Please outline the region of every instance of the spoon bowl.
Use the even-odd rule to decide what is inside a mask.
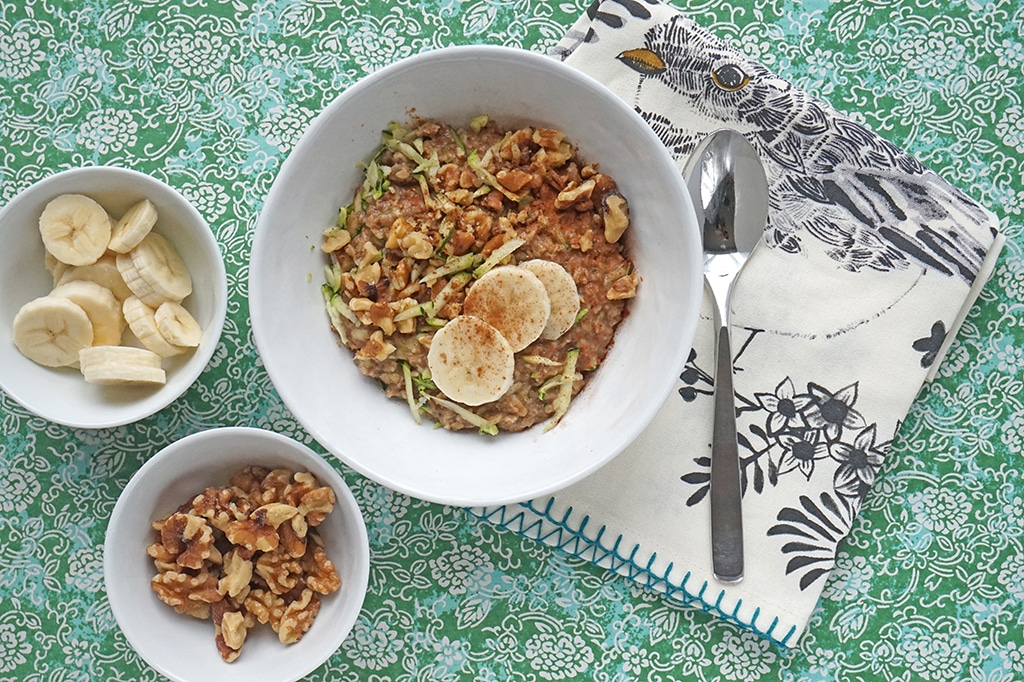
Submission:
[[[717,579],[726,584],[742,580],[744,567],[742,527],[742,508],[741,469],[737,442],[735,404],[732,383],[733,366],[729,329],[729,298],[733,284],[750,252],[762,237],[767,218],[767,179],[759,156],[747,140],[735,130],[723,129],[711,134],[697,146],[684,170],[684,178],[694,204],[698,226],[702,229],[705,258],[704,273],[716,302],[717,313],[716,358],[710,492],[713,571]]]

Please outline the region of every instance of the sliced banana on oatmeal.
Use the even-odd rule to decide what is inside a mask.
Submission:
[[[81,280],[67,282],[56,287],[49,295],[65,298],[80,306],[85,312],[93,326],[93,345],[120,345],[125,323],[121,308],[121,304],[110,290],[94,282]]]
[[[58,260],[69,265],[86,265],[94,262],[106,251],[112,228],[110,217],[102,206],[88,196],[77,194],[63,194],[50,201],[40,215],[39,229],[45,248]]]
[[[482,319],[497,329],[506,338],[514,353],[524,349],[539,337],[546,327],[551,311],[551,305],[545,285],[536,275],[525,269],[511,265],[494,268],[481,277],[468,291],[463,306],[463,313]]]
[[[550,303],[550,315],[540,338],[550,340],[557,339],[572,327],[580,310],[580,299],[575,281],[565,268],[556,262],[542,259],[533,259],[519,264],[519,267],[532,272],[544,284]]]
[[[514,353],[509,343],[500,331],[482,319],[468,315],[460,315],[449,322],[434,334],[427,357],[427,362],[433,382],[449,399],[470,406],[481,405],[498,399],[512,387],[514,373]]]

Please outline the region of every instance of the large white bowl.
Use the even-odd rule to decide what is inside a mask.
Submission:
[[[175,189],[148,175],[123,168],[102,166],[79,168],[60,172],[31,185],[12,199],[0,213],[0,354],[0,385],[8,395],[31,412],[57,423],[80,428],[104,428],[135,422],[164,408],[188,389],[206,366],[219,340],[225,319],[227,299],[226,275],[221,253],[209,226],[195,208]],[[48,202],[63,193],[86,194],[102,205],[116,219],[137,201],[148,197],[156,206],[159,216],[155,229],[173,244],[190,270],[195,290],[182,302],[204,329],[201,342],[194,351],[163,361],[168,383],[158,387],[113,387],[88,384],[76,368],[45,368],[25,358],[11,342],[12,321],[23,304],[47,293],[54,287],[52,277],[44,266],[44,248],[38,228],[40,215]]]
[[[369,569],[369,544],[364,522],[356,501],[338,472],[311,449],[281,434],[253,428],[231,427],[198,432],[167,446],[141,467],[129,481],[114,507],[106,534],[104,552],[104,577],[111,608],[126,638],[141,657],[163,675],[177,682],[216,680],[220,682],[291,682],[314,670],[339,648],[357,619],[367,589]],[[215,645],[213,624],[180,614],[159,600],[149,583],[157,572],[145,549],[154,540],[150,522],[171,512],[208,486],[223,486],[233,474],[250,465],[308,471],[335,490],[337,505],[318,528],[328,553],[343,580],[339,591],[322,598],[320,610],[311,628],[298,643],[286,646],[280,643],[269,625],[258,625],[250,631],[238,659],[229,665],[222,660]]]
[[[689,197],[673,160],[648,125],[625,103],[597,81],[553,59],[522,50],[490,46],[445,48],[411,57],[370,75],[339,96],[315,119],[283,165],[264,206],[255,233],[250,266],[250,310],[256,343],[274,386],[299,421],[326,448],[356,470],[390,488],[431,501],[467,506],[499,504],[532,498],[560,489],[588,475],[625,448],[649,423],[670,392],[692,345],[702,290],[702,249]],[[335,221],[339,207],[350,202],[360,179],[360,165],[380,144],[380,132],[391,120],[406,121],[413,108],[416,114],[465,125],[471,117],[485,112],[504,126],[543,125],[564,131],[586,160],[614,178],[629,202],[632,220],[626,238],[642,282],[629,316],[618,330],[612,350],[558,427],[545,433],[542,427],[490,437],[415,425],[404,402],[386,399],[378,385],[362,376],[331,330],[320,292],[324,259],[318,248],[323,230]]]

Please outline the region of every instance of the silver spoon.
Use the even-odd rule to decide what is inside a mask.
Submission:
[[[736,431],[732,357],[729,329],[729,297],[733,283],[750,252],[763,234],[767,217],[767,181],[761,160],[748,141],[736,131],[723,129],[711,134],[698,145],[684,169],[684,178],[689,189],[697,215],[697,224],[702,226],[705,257],[704,271],[718,308],[714,394],[714,422],[711,461],[710,499],[713,572],[718,581],[734,584],[742,579],[744,570],[741,497],[741,476]]]

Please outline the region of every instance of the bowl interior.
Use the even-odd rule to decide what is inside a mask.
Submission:
[[[61,424],[86,428],[101,428],[132,422],[158,411],[183,393],[202,371],[217,345],[223,326],[227,297],[225,269],[216,240],[202,216],[175,190],[159,180],[131,170],[109,167],[88,167],[61,172],[36,183],[15,197],[0,213],[0,230],[5,246],[0,252],[0,355],[0,384],[12,398],[34,413]],[[23,304],[52,290],[52,277],[44,266],[44,249],[38,230],[39,215],[50,200],[64,193],[82,193],[94,198],[116,219],[137,201],[148,197],[155,205],[160,216],[154,229],[168,239],[180,253],[193,278],[193,293],[182,302],[205,330],[198,349],[163,361],[168,383],[159,387],[107,387],[86,383],[76,368],[44,368],[21,355],[9,337],[13,319]]]
[[[309,448],[277,433],[256,429],[231,427],[200,432],[173,443],[152,458],[131,479],[116,504],[107,531],[105,549],[105,579],[112,610],[128,641],[149,664],[172,680],[265,680],[272,682],[295,680],[315,669],[339,647],[358,616],[367,587],[369,564],[368,540],[360,509],[340,475]],[[283,646],[269,626],[259,625],[249,632],[240,657],[230,665],[223,662],[216,649],[212,623],[177,613],[158,599],[149,584],[156,571],[145,550],[153,538],[150,522],[170,512],[208,485],[225,485],[229,477],[249,464],[311,471],[321,482],[332,486],[338,499],[335,509],[319,527],[327,550],[342,578],[341,590],[322,599],[322,607],[312,627],[296,645]]]
[[[250,308],[257,345],[275,387],[292,412],[321,444],[355,469],[386,486],[427,500],[469,506],[520,501],[559,489],[587,475],[623,449],[645,427],[667,397],[690,348],[698,314],[701,290],[701,249],[689,198],[674,162],[647,124],[627,105],[594,80],[554,60],[521,50],[479,46],[448,48],[406,59],[361,81],[333,102],[312,124],[281,169],[262,212],[254,239],[250,276]],[[441,119],[461,127],[475,115],[487,113],[505,127],[528,124],[559,128],[578,146],[581,157],[614,177],[629,202],[632,222],[626,237],[643,282],[606,360],[557,428],[544,433],[543,426],[491,438],[415,425],[404,402],[386,399],[378,387],[358,373],[347,350],[339,347],[322,306],[320,290],[324,260],[319,248],[322,230],[330,226],[361,180],[359,165],[378,147],[380,131],[392,120],[407,121],[412,110],[416,115]]]

